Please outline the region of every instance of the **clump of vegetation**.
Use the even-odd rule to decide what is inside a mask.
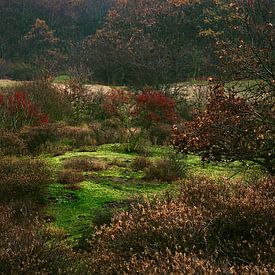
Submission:
[[[136,171],[143,170],[146,168],[150,167],[152,164],[152,163],[148,158],[144,157],[136,157],[131,164],[132,169]]]
[[[0,205],[1,214],[0,219],[0,273],[6,274],[13,273],[31,274],[39,272],[57,274],[63,272],[70,274],[76,273],[77,271],[81,273],[81,261],[74,251],[59,240],[63,239],[61,232],[42,229],[40,224],[36,222],[31,224],[22,226],[14,223],[13,218],[13,209],[5,205]]]
[[[107,166],[106,163],[100,160],[94,158],[84,157],[80,157],[76,158],[71,158],[67,160],[65,160],[64,167],[66,169],[71,169],[81,171],[87,171],[85,172],[92,171],[96,171],[105,170]]]
[[[145,178],[148,179],[154,179],[169,182],[180,179],[185,177],[187,168],[186,165],[185,158],[182,156],[176,153],[169,153],[165,158],[158,160],[157,160],[149,165],[145,170]]]
[[[26,145],[23,139],[16,133],[11,132],[6,130],[1,130],[0,128],[0,155],[22,155],[26,148]]]
[[[268,178],[249,186],[245,186],[241,183],[233,184],[227,182],[223,184],[197,179],[184,184],[181,194],[177,197],[170,197],[165,200],[146,201],[132,207],[130,211],[121,213],[114,218],[112,224],[108,227],[103,227],[96,232],[90,246],[91,256],[88,261],[93,271],[96,266],[98,273],[102,274],[111,273],[117,270],[121,272],[136,272],[151,273],[149,272],[166,273],[179,271],[194,272],[226,272],[230,270],[236,272],[247,270],[252,272],[256,270],[260,272],[271,272],[274,267],[273,257],[274,253],[273,243],[275,206],[273,197],[274,193],[274,179]]]
[[[29,153],[35,154],[43,152],[50,152],[54,151],[54,147],[60,147],[61,144],[77,148],[84,146],[94,145],[94,141],[92,138],[91,129],[88,127],[74,126],[70,126],[66,124],[62,123],[49,123],[49,124],[37,126],[29,127],[25,127],[20,131],[19,135],[23,140]]]
[[[175,148],[183,153],[193,152],[202,155],[202,160],[207,161],[211,160],[218,161],[226,160],[233,161],[237,160],[241,161],[248,160],[261,164],[266,170],[272,174],[274,173],[274,140],[271,129],[272,117],[271,105],[269,103],[269,94],[265,97],[256,101],[235,95],[232,91],[227,92],[223,85],[216,85],[212,90],[206,110],[194,114],[193,120],[184,122],[180,130],[175,129],[173,143]]]
[[[48,114],[49,120],[50,122],[66,121],[70,118],[72,111],[71,103],[64,93],[49,81],[42,79],[34,81],[25,83],[18,84],[18,89],[25,92],[34,103],[40,107],[42,111]]]
[[[1,179],[0,184],[0,196],[1,200],[12,200],[16,198],[32,197],[37,198],[41,198],[45,194],[45,190],[46,186],[50,183],[52,179],[52,175],[51,171],[49,167],[45,161],[39,159],[29,158],[24,158],[6,157],[0,159],[0,175]]]
[[[84,181],[85,177],[84,177],[83,173],[78,171],[69,169],[66,169],[59,172],[58,173],[58,182],[64,184],[73,184],[78,183]]]
[[[34,104],[30,99],[26,93],[18,90],[16,90],[11,93],[7,95],[5,94],[0,94],[0,128],[8,129],[9,130],[16,131],[20,130],[23,126],[30,125],[40,125],[47,124],[49,120],[47,113],[42,113],[38,105]]]

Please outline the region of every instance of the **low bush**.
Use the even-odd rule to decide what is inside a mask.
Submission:
[[[34,103],[40,106],[41,110],[49,115],[49,120],[54,122],[61,121],[68,121],[71,117],[73,112],[71,102],[62,89],[55,86],[50,82],[45,80],[38,81],[34,81],[27,83],[20,84],[17,88],[18,89],[25,92]]]
[[[74,126],[64,125],[60,127],[59,126],[58,133],[59,137],[64,140],[68,140],[71,145],[75,147],[86,146],[91,146],[95,145],[95,141],[93,135],[92,129],[87,126]]]
[[[64,184],[73,184],[78,183],[84,181],[84,177],[83,173],[78,171],[67,169],[65,170],[63,170],[58,173],[58,182]]]
[[[44,195],[44,191],[46,186],[50,183],[52,178],[50,169],[47,164],[43,161],[38,159],[30,158],[22,158],[6,157],[0,159],[0,200],[13,200],[19,198],[32,197],[37,199],[41,199]]]
[[[60,147],[62,143],[67,146],[77,147],[94,145],[95,142],[92,138],[92,134],[91,130],[87,127],[79,127],[69,126],[65,124],[57,123],[52,123],[50,124],[32,127],[24,127],[20,132],[20,136],[26,144],[27,148],[30,153],[54,152],[53,147]]]
[[[26,148],[26,144],[24,142],[19,136],[17,133],[10,132],[6,130],[1,130],[0,128],[0,155],[22,155]]]
[[[80,157],[76,158],[77,157],[65,160],[64,167],[66,169],[71,169],[81,171],[97,171],[106,169],[106,163],[105,163],[102,161],[97,159],[86,157]]]
[[[23,226],[13,223],[13,210],[9,207],[5,205],[0,205],[1,216],[0,217],[0,273],[3,274],[80,274],[81,272],[85,272],[81,263],[80,256],[75,253],[62,242],[63,237],[61,233],[43,229],[40,224],[35,223]]]
[[[29,125],[42,125],[48,123],[48,116],[46,113],[42,113],[38,105],[34,104],[30,99],[26,93],[19,90],[15,90],[7,94],[0,94],[0,128],[4,129],[8,129],[14,131],[18,131],[23,127]]]
[[[97,145],[107,144],[125,142],[127,139],[127,132],[125,128],[121,127],[116,119],[107,119],[101,122],[97,122],[90,125],[93,135]]]
[[[161,274],[175,273],[184,274],[204,273],[235,274],[246,273],[269,274],[274,272],[274,235],[275,223],[274,178],[268,178],[249,186],[240,183],[234,184],[227,182],[223,184],[195,178],[192,182],[185,182],[181,194],[177,197],[168,197],[164,200],[146,201],[133,206],[130,211],[121,213],[114,217],[110,226],[104,226],[97,230],[90,244],[91,257],[87,260],[92,270],[98,274],[112,274],[118,271],[122,273]]]
[[[149,167],[153,164],[152,163],[148,158],[144,157],[136,157],[131,164],[132,169],[135,171],[144,170],[144,169]]]
[[[145,178],[150,179],[155,179],[157,180],[170,182],[171,181],[180,179],[185,177],[186,171],[187,170],[186,165],[185,158],[182,156],[178,154],[174,153],[170,153],[163,159],[158,160],[153,163],[146,168],[148,169],[145,169]]]
[[[39,152],[41,147],[47,143],[56,142],[58,139],[58,130],[60,126],[61,125],[55,124],[46,124],[48,125],[44,125],[32,127],[24,127],[20,132],[20,136],[24,141],[29,152],[32,153],[37,153]]]

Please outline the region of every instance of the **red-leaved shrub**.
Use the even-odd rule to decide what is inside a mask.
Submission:
[[[39,125],[48,123],[48,115],[40,112],[39,107],[32,103],[29,99],[26,93],[20,91],[16,91],[11,94],[7,95],[0,95],[0,127],[5,129],[18,130],[26,125]]]

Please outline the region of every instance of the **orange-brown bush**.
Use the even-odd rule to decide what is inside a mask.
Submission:
[[[18,198],[29,197],[41,198],[43,196],[43,192],[47,184],[49,184],[51,180],[51,172],[48,166],[45,162],[41,160],[32,158],[24,158],[7,157],[0,159],[0,200],[10,200]]]
[[[176,274],[212,273],[253,273],[268,274],[275,271],[274,258],[275,203],[274,199],[275,189],[274,179],[269,178],[249,186],[226,183],[227,185],[196,179],[184,185],[180,196],[152,202],[146,201],[133,207],[129,212],[124,212],[116,216],[109,227],[105,226],[100,228],[95,234],[90,247],[92,255],[88,262],[91,266],[92,270],[98,274],[128,273],[155,274],[166,274],[172,272]]]
[[[41,225],[34,223],[30,225],[21,226],[13,223],[13,210],[9,207],[5,205],[0,205],[1,216],[0,217],[0,274],[74,274],[80,272],[80,261],[72,250],[64,245],[61,241],[62,235],[41,228]]]
[[[74,157],[76,158],[72,158],[65,160],[64,167],[66,169],[71,169],[81,171],[97,171],[106,169],[106,163],[100,160],[94,158],[84,157]]]
[[[4,130],[0,130],[0,155],[18,155],[22,154],[26,146],[24,142],[18,135],[18,134]]]
[[[83,173],[78,171],[69,169],[67,169],[60,171],[58,174],[58,182],[64,184],[73,184],[78,183],[84,181],[84,177]]]

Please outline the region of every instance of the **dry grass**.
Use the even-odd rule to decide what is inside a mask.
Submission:
[[[84,157],[80,157],[78,158],[72,158],[65,161],[64,166],[65,169],[71,169],[79,171],[98,171],[106,169],[107,167],[106,163],[100,160],[94,159],[95,158]]]
[[[58,182],[64,184],[70,184],[70,185],[78,183],[84,181],[85,178],[84,177],[83,173],[78,171],[69,169],[67,169],[60,171],[58,174]]]

